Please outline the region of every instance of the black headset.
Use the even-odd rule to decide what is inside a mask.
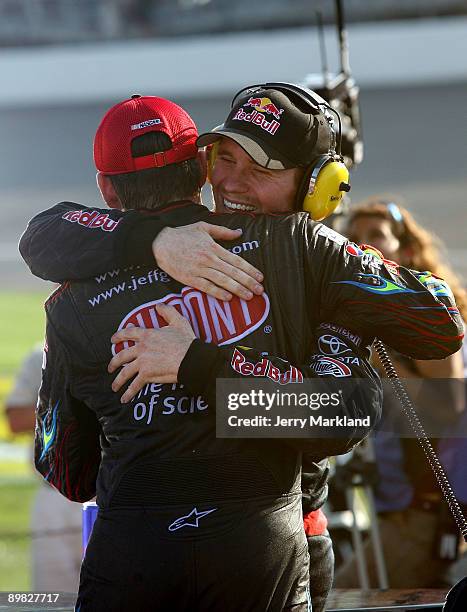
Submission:
[[[350,191],[349,172],[343,161],[341,152],[342,140],[342,128],[339,113],[326,101],[320,96],[311,90],[298,85],[284,82],[269,82],[261,84],[250,85],[237,92],[233,98],[231,105],[232,108],[242,94],[249,93],[259,89],[274,89],[283,93],[289,97],[291,93],[307,104],[317,116],[319,124],[318,130],[326,131],[329,139],[328,152],[317,157],[306,169],[300,186],[297,191],[296,208],[306,211],[311,215],[314,220],[322,220],[333,212],[340,202],[345,192]],[[210,170],[214,166],[217,147],[214,146],[210,156]],[[337,118],[338,129],[336,134],[331,114]],[[318,131],[318,140],[321,135]]]

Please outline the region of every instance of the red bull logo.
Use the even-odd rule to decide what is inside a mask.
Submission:
[[[243,106],[251,106],[259,112],[272,114],[279,122],[280,117],[284,110],[277,108],[275,104],[268,98],[264,98],[256,97],[258,98],[250,97],[248,101]]]
[[[101,213],[98,211],[77,210],[68,212],[61,216],[63,219],[73,223],[78,223],[78,224],[88,228],[99,228],[104,231],[111,232],[118,226],[120,219],[116,220],[111,219],[109,215],[105,213]]]
[[[249,361],[241,351],[235,348],[231,361],[231,368],[243,376],[266,377],[279,384],[299,383],[303,383],[303,376],[302,372],[292,365],[288,366],[286,371],[282,371],[279,367],[273,365],[267,357],[263,357],[260,361],[256,362]]]
[[[250,334],[258,328],[268,316],[270,307],[268,296],[264,292],[261,296],[255,295],[249,302],[234,296],[230,302],[223,302],[204,293],[190,287],[184,287],[180,294],[170,294],[158,300],[142,304],[126,315],[119,325],[118,330],[132,327],[153,328],[158,329],[167,325],[166,321],[158,314],[156,308],[156,304],[167,304],[176,308],[179,313],[189,321],[196,336],[205,341],[220,345],[230,344]],[[133,342],[124,342],[112,347],[112,351],[114,355],[133,344]]]
[[[260,127],[264,130],[272,135],[276,133],[280,126],[279,121],[284,110],[279,108],[268,98],[254,97],[250,97],[246,103],[236,113],[233,118],[233,120],[244,121],[249,122]],[[245,107],[252,107],[254,110],[250,113],[245,111]],[[272,115],[273,119],[268,120],[265,115]]]

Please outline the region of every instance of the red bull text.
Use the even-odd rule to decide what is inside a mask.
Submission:
[[[248,101],[244,105],[244,107],[250,106],[255,109],[250,113],[246,112],[243,108],[239,109],[232,120],[247,121],[259,126],[266,131],[274,135],[280,126],[279,122],[284,109],[277,108],[275,104],[268,98],[259,98],[250,97]],[[266,119],[266,114],[272,115],[275,119],[269,120]]]

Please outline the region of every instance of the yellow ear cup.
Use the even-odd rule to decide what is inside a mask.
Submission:
[[[206,151],[207,155],[207,182],[211,183],[212,174],[216,160],[219,143],[218,140],[211,145],[208,146]]]
[[[333,212],[340,202],[344,193],[350,189],[349,178],[349,171],[342,162],[328,161],[319,170],[315,179],[312,172],[310,183],[310,187],[303,201],[303,210],[309,213],[313,220],[319,221],[327,217]]]

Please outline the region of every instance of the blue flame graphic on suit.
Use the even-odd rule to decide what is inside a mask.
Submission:
[[[444,296],[453,298],[452,292],[447,284],[443,279],[433,276],[431,272],[426,271],[424,272],[414,272],[414,273],[418,280],[420,282],[436,297]]]
[[[393,282],[373,274],[360,274],[359,276],[363,278],[374,279],[371,284],[355,281],[335,281],[331,284],[349,284],[358,287],[367,292],[387,295],[405,293],[419,293],[422,291],[417,291],[397,284]]]
[[[44,423],[43,432],[43,449],[39,461],[41,461],[44,457],[53,442],[55,438],[56,432],[56,423],[57,409],[59,404],[59,400],[57,402],[52,410],[52,421],[51,425],[48,430]]]

